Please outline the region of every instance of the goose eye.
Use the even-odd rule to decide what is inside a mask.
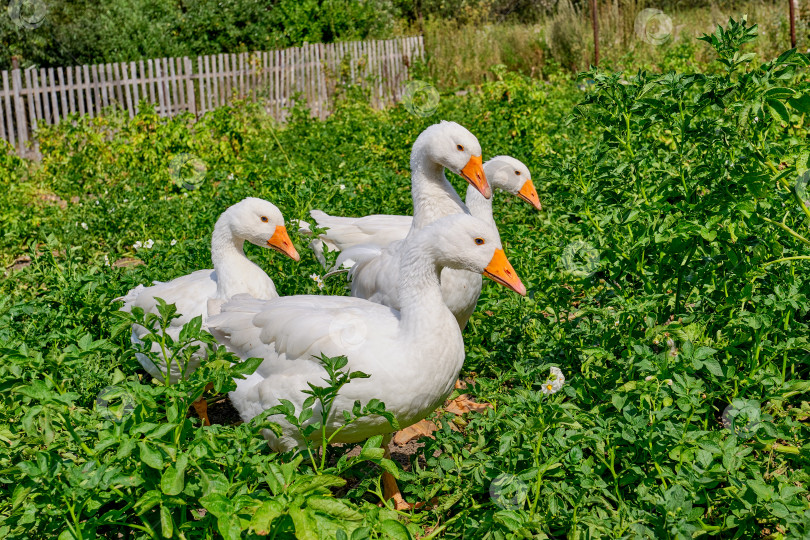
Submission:
[[[459,144],[458,146],[457,144],[457,149],[460,151],[464,151],[464,147],[463,146]]]
[[[483,238],[477,237],[479,238],[475,238],[474,242],[475,240],[476,245],[481,245],[485,244],[485,240]]]
[[[267,222],[269,221],[267,216],[261,216],[261,221],[266,223]]]
[[[515,173],[515,175],[519,175],[518,176],[522,173],[521,172],[516,170]]]

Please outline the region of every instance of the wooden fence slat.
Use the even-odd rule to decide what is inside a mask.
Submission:
[[[39,81],[40,85],[39,92],[42,103],[43,122],[47,124],[54,124],[53,117],[51,111],[50,103],[53,93],[50,88],[53,84],[49,82],[45,68],[41,68],[39,71]]]
[[[32,69],[25,69],[25,82],[28,108],[27,113],[30,120],[31,132],[31,139],[33,143],[34,138],[33,136],[38,127],[38,118],[41,117],[41,112],[39,112],[39,106],[35,104],[35,90],[32,81]]]
[[[131,75],[134,69],[134,63],[127,64],[122,62],[121,67],[121,84],[123,88],[124,101],[122,102],[128,112],[130,119],[134,118],[137,102],[133,103],[132,94],[130,86],[131,80],[132,80]]]
[[[48,74],[48,79],[50,83],[50,92],[49,90],[53,120],[54,123],[59,123],[61,119],[59,108],[59,84],[57,83],[56,72],[53,68],[48,68],[47,72]]]
[[[105,72],[105,68],[103,64],[94,67],[96,73],[97,85],[100,91],[101,97],[101,110],[105,109],[110,106],[109,100],[108,83]]]
[[[199,114],[203,114],[207,109],[206,104],[205,81],[205,72],[203,66],[203,57],[197,57],[198,70],[197,77],[199,92]],[[192,82],[192,89],[193,87],[193,80]]]
[[[103,103],[101,93],[101,85],[97,63],[91,66],[91,72],[93,79],[93,88],[94,104],[97,114],[101,114]]]
[[[5,115],[7,130],[7,139],[13,148],[15,145],[15,132],[12,109],[13,93],[9,91],[10,87],[9,82],[9,72],[5,70],[2,73],[3,87],[6,91],[4,99]]]
[[[92,92],[91,73],[89,64],[82,67],[82,76],[85,105],[87,113],[91,118],[94,117],[94,112]]]
[[[64,70],[62,67],[58,67],[56,70],[57,75],[61,92],[60,96],[61,100],[61,111],[63,116],[67,117],[70,113],[68,106],[68,94],[69,92],[67,88],[64,74]]]
[[[194,90],[194,84],[192,62],[188,57],[183,57],[183,70],[185,81],[186,102],[188,111],[196,116],[197,115],[196,98]]]

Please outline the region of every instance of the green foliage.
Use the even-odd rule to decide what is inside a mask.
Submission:
[[[808,57],[793,50],[763,64],[748,55],[753,27],[733,21],[704,40],[718,60],[710,70],[694,71],[673,56],[671,73],[590,71],[576,84],[561,77],[549,84],[495,68],[490,81],[466,96],[443,95],[435,116],[412,117],[403,106],[376,112],[350,92],[325,122],[309,119],[301,109],[281,128],[248,103],[214,111],[195,124],[189,117],[160,118],[147,108],[135,118],[77,119],[42,132],[43,161],[38,165],[3,156],[0,253],[4,264],[31,262],[0,281],[0,400],[0,537],[156,537],[403,538],[418,536],[456,538],[657,538],[803,538],[809,533],[810,343],[808,264]],[[377,437],[350,458],[348,446],[279,456],[269,453],[260,430],[274,428],[266,422],[203,428],[185,410],[209,380],[228,390],[231,363],[192,325],[179,343],[163,339],[161,329],[173,315],[169,306],[149,323],[157,340],[182,357],[198,346],[210,350],[211,361],[196,375],[176,386],[154,385],[139,367],[114,299],[136,285],[210,266],[209,234],[220,211],[246,196],[265,197],[279,206],[288,220],[305,218],[312,207],[340,215],[410,212],[409,150],[418,132],[439,119],[457,120],[478,136],[487,157],[506,153],[527,162],[544,206],[541,214],[499,192],[494,205],[505,249],[530,294],[521,299],[488,281],[465,333],[467,394],[493,407],[463,416],[436,414],[438,429],[403,472],[383,458]],[[297,264],[250,245],[247,254],[266,270],[282,294],[344,294],[340,278],[320,286],[307,276],[323,272],[293,227],[289,228],[303,258]],[[323,443],[324,410],[353,375],[339,359],[325,359],[329,381],[309,389],[309,417],[294,419]],[[425,505],[409,515],[380,507],[380,468],[397,472],[406,500]],[[190,188],[176,178],[176,156],[194,155],[206,165],[202,178]],[[567,378],[561,392],[543,394],[548,368],[559,367]],[[352,414],[383,413],[381,403],[359,404]]]

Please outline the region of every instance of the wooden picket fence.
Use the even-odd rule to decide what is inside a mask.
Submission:
[[[252,99],[262,102],[270,115],[282,122],[297,95],[306,101],[314,116],[324,118],[331,110],[334,95],[341,85],[359,84],[368,91],[373,106],[382,107],[400,99],[414,60],[424,57],[423,37],[418,36],[379,41],[362,41],[325,44],[306,44],[301,47],[261,52],[202,56],[195,58],[167,58],[108,64],[2,71],[0,75],[0,135],[22,156],[39,157],[39,149],[35,134],[40,125],[57,123],[72,114],[98,116],[107,108],[115,106],[127,110],[131,118],[137,113],[142,99],[154,104],[158,114],[166,117],[188,112],[197,116],[238,99]]]

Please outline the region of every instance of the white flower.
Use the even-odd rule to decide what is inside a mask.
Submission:
[[[148,239],[144,244],[144,248],[147,249],[151,249],[152,246],[153,248],[154,242],[152,239]]]
[[[84,230],[88,230],[88,226],[84,221],[83,223],[82,221],[81,226]]]
[[[124,203],[128,202],[128,199],[125,198],[123,201]]]
[[[672,386],[673,384],[673,383],[672,379],[665,379],[664,381],[667,385]]]
[[[323,289],[325,285],[325,284],[322,278],[317,274],[312,273],[309,277],[315,281],[319,289]]]
[[[649,375],[645,377],[645,381],[650,381],[655,379],[655,377],[651,375]]]
[[[139,250],[143,245],[141,241],[137,241],[133,244],[133,248],[136,250]]]
[[[170,243],[171,246],[177,245],[175,244],[177,243],[176,239],[172,239]]]
[[[755,116],[754,121],[754,122],[758,122],[759,120],[758,116]]]
[[[100,203],[97,199],[95,202],[95,205],[99,205]]]
[[[107,254],[104,255],[104,260],[105,266],[110,266],[110,264],[109,259]]]
[[[543,383],[542,389],[542,393],[548,395],[557,393],[563,386],[565,381],[565,377],[560,369],[556,367],[550,367],[550,378]]]
[[[234,178],[234,174],[232,173],[226,178],[229,180],[233,180]]]
[[[346,188],[347,187],[343,184],[339,184],[341,185],[339,187],[341,191],[345,190]]]

